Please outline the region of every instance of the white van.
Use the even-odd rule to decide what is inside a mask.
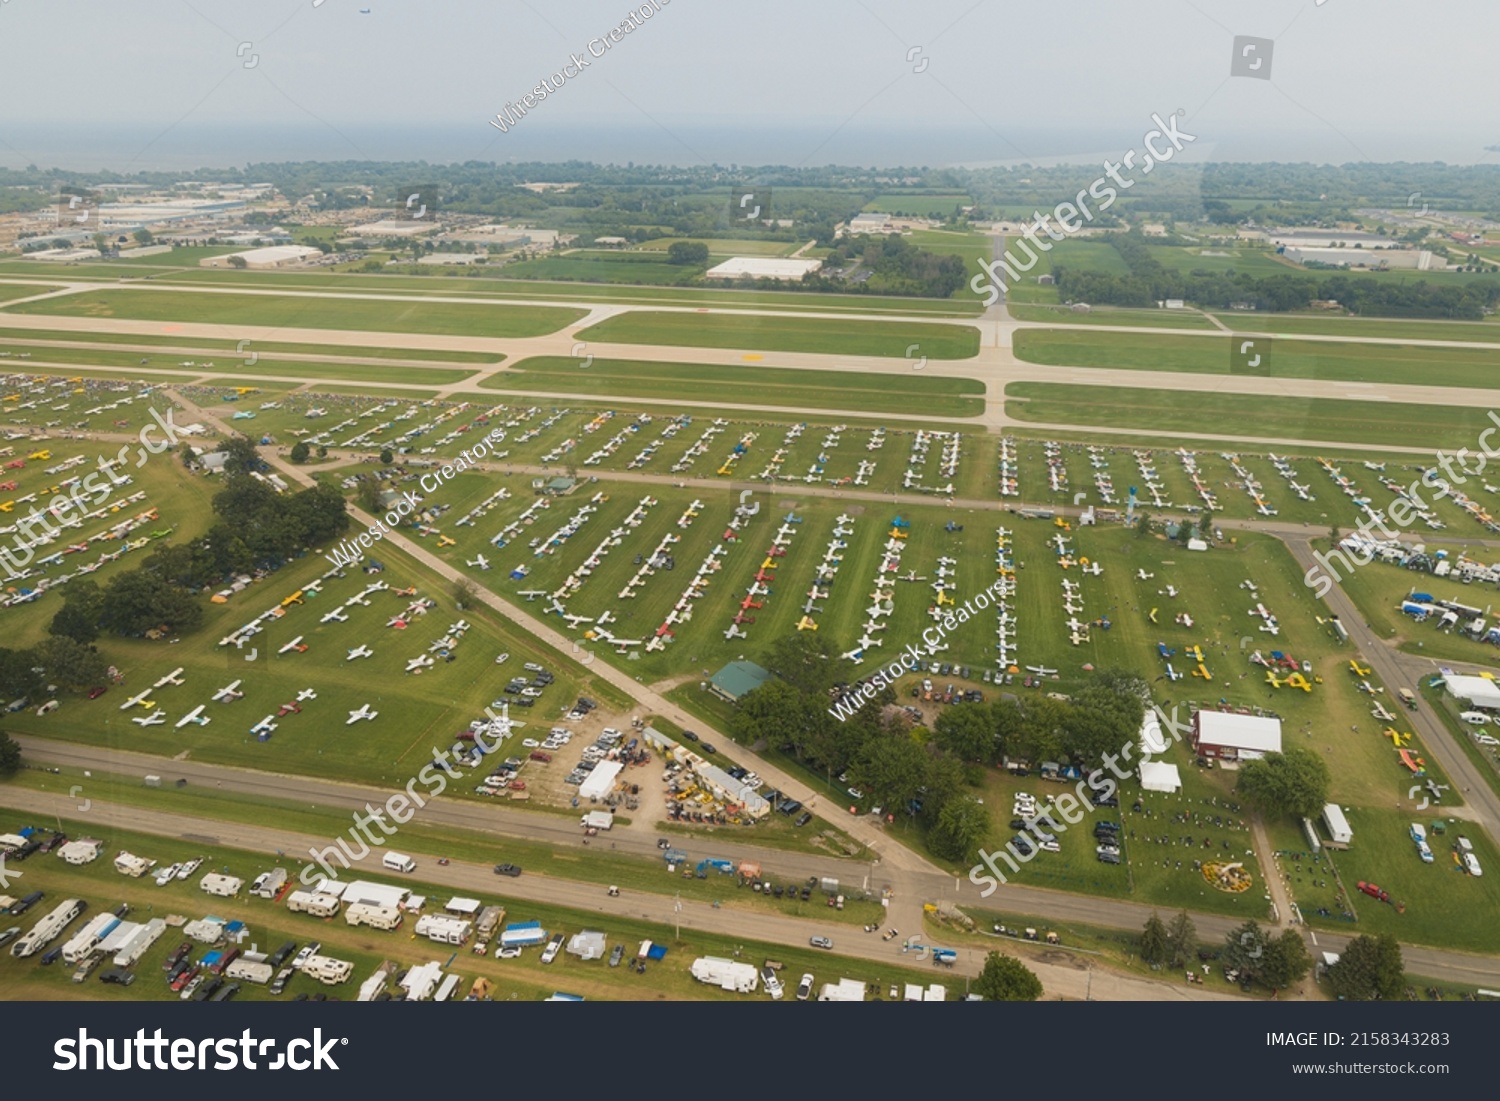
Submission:
[[[1475,711],[1466,711],[1459,714],[1460,719],[1467,724],[1476,725],[1483,725],[1489,722],[1489,716],[1483,713]]]
[[[394,852],[387,852],[382,858],[382,866],[386,869],[407,873],[415,872],[416,863],[411,857]]]

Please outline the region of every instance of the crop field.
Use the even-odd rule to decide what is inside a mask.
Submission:
[[[971,358],[978,350],[978,330],[968,326],[887,321],[845,321],[826,319],[666,313],[638,311],[617,316],[578,332],[579,340],[590,341],[875,356],[905,359],[909,347],[918,346],[916,354],[938,359]]]
[[[551,333],[585,316],[585,310],[554,307],[383,300],[286,294],[267,295],[203,294],[153,288],[101,290],[12,307],[12,312],[38,315],[190,322],[201,324],[246,325],[402,332],[520,338]]]
[[[1487,387],[1494,382],[1495,351],[1460,347],[1348,344],[1283,339],[1272,343],[1270,378],[1287,377],[1384,384],[1414,384],[1461,387]],[[1013,346],[1019,359],[1042,364],[1223,375],[1231,374],[1229,353],[1234,337],[1207,339],[1156,334],[1107,333],[1029,329],[1016,333]]]
[[[1150,255],[1167,269],[1184,273],[1197,272],[1209,272],[1219,274],[1247,274],[1257,278],[1297,271],[1297,266],[1279,259],[1271,250],[1230,246],[1192,247],[1154,246],[1149,248]]]
[[[983,411],[984,383],[970,379],[877,374],[821,370],[669,363],[595,358],[586,370],[575,357],[532,357],[487,378],[478,385],[485,389],[598,395],[606,392],[624,399],[642,399],[660,402],[685,401],[779,405],[794,409],[832,409],[906,415],[917,409],[928,416],[975,416]]]

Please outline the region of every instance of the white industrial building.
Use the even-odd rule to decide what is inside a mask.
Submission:
[[[613,791],[616,779],[623,770],[624,766],[621,762],[606,760],[599,762],[580,785],[578,794],[581,800],[595,801],[606,797]]]
[[[414,237],[432,232],[440,227],[434,222],[426,220],[382,220],[348,228],[348,232],[354,236],[369,237]]]
[[[705,277],[713,279],[763,278],[785,281],[798,281],[808,274],[821,268],[823,262],[818,259],[806,259],[759,257],[733,257],[705,271]]]
[[[321,250],[309,246],[293,245],[277,245],[251,249],[207,258],[200,261],[200,266],[212,268],[226,268],[238,266],[233,263],[233,258],[237,257],[243,260],[245,268],[251,270],[270,270],[305,264],[322,256]]]
[[[1383,268],[1421,271],[1445,269],[1446,261],[1427,250],[1382,248],[1378,249],[1344,247],[1288,247],[1283,251],[1286,258],[1299,264],[1316,263],[1344,267]]]

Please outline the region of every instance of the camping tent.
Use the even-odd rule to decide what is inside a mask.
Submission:
[[[1164,793],[1175,793],[1181,790],[1181,781],[1179,771],[1176,765],[1157,761],[1144,761],[1140,766],[1139,771],[1143,790]]]

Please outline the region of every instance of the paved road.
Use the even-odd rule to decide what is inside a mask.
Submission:
[[[501,882],[504,897],[560,905],[579,910],[705,930],[778,945],[805,945],[809,936],[822,935],[834,940],[833,956],[842,955],[916,969],[925,965],[900,951],[901,939],[886,942],[845,925],[738,909],[731,904],[717,909],[702,901],[676,900],[666,895],[627,890],[612,899],[600,886],[528,874]],[[327,839],[296,832],[168,813],[94,800],[88,819],[110,827],[170,837],[182,837],[265,854],[302,851]],[[1172,1000],[1227,1000],[1227,996],[1208,993],[1196,987],[1135,977],[1091,966],[1086,960],[1066,951],[1046,950],[1023,957],[1042,981],[1049,998],[1149,1001]],[[489,866],[455,861],[446,867],[423,861],[422,880],[462,892],[493,896],[498,883]],[[14,788],[4,791],[5,805],[44,816],[78,816],[72,797]],[[952,971],[933,969],[933,980],[953,986],[955,977],[977,975],[983,964],[983,951],[963,948]],[[389,879],[373,853],[353,867],[377,879]]]

